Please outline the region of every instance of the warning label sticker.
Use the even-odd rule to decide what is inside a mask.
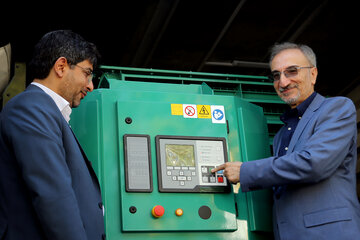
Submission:
[[[183,114],[184,118],[197,118],[197,114],[196,105],[188,104],[183,104]]]
[[[211,118],[211,110],[210,105],[197,105],[197,110],[198,118]]]
[[[186,104],[171,104],[171,114],[174,115],[181,115],[185,118],[195,118],[208,119],[212,119],[212,123],[226,123],[225,112],[224,106],[220,105],[206,105]]]
[[[184,104],[171,104],[171,114],[174,115],[183,115],[183,107],[182,105]]]

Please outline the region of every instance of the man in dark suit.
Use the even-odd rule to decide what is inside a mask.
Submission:
[[[273,188],[274,192],[273,218],[275,239],[303,240],[336,239],[360,239],[360,206],[356,194],[356,171],[357,151],[356,146],[357,132],[355,107],[351,100],[343,97],[325,98],[313,90],[317,77],[316,58],[311,48],[305,45],[300,45],[289,43],[284,43],[273,46],[270,62],[271,76],[277,94],[291,107],[280,117],[284,124],[275,137],[273,144],[274,156],[269,158],[246,162],[230,162],[218,167],[214,171],[224,169],[224,173],[231,182],[240,182],[242,191],[246,192],[258,189]]]
[[[86,95],[93,90],[92,72],[97,63],[97,59],[99,55],[95,45],[86,41],[79,35],[70,31],[59,30],[45,34],[35,47],[34,56],[30,63],[30,69],[34,80],[24,92],[16,96],[5,106],[0,115],[0,239],[11,240],[38,239],[63,240],[99,240],[105,238],[104,230],[103,209],[99,184],[91,165],[68,124],[70,118],[71,108],[77,107]]]

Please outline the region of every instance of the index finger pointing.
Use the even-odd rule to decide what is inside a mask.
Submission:
[[[212,173],[217,172],[217,171],[225,169],[225,164],[221,164],[223,165],[220,165],[212,169],[211,170]]]

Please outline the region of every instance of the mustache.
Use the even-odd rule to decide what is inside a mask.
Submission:
[[[287,90],[295,88],[298,88],[298,84],[289,84],[291,85],[287,85],[287,86],[283,88],[284,87],[279,87],[279,92],[282,93]]]
[[[84,89],[80,92],[84,95],[84,99],[87,95],[88,91],[85,89]]]

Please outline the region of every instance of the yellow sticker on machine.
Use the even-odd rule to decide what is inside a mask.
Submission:
[[[197,105],[198,118],[211,118],[211,112],[210,105]]]
[[[182,104],[171,104],[171,114],[174,115],[183,115],[183,108]]]

